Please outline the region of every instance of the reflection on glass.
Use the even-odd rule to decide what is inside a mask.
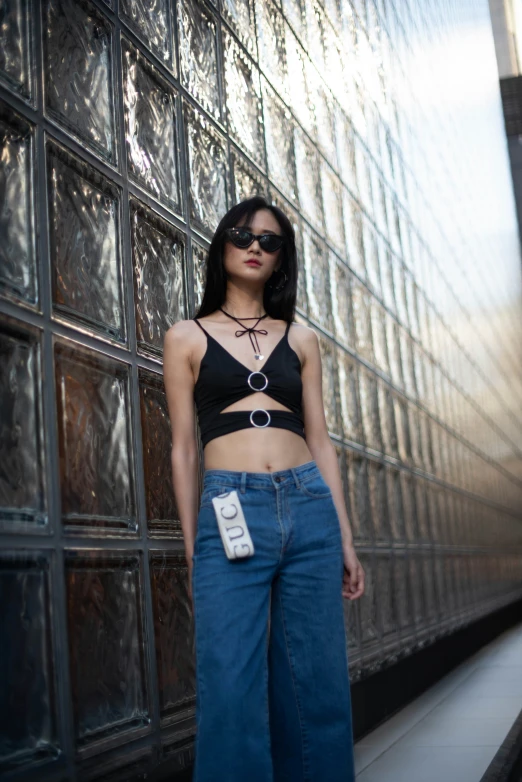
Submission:
[[[56,145],[50,143],[47,148],[49,175],[48,183],[49,203],[49,224],[54,306],[56,311],[65,317],[95,329],[119,341],[125,341],[125,332],[120,242],[120,191],[91,168]]]
[[[226,144],[224,138],[214,130],[208,120],[188,104],[184,103],[185,132],[187,141],[190,216],[192,221],[207,233],[213,233],[222,215],[227,211],[227,177]]]
[[[185,262],[185,236],[161,219],[137,201],[131,203],[131,234],[134,274],[134,287],[137,340],[140,351],[157,356],[162,355],[163,339],[166,331],[176,322],[185,316],[184,270]]]
[[[303,231],[303,250],[307,297],[310,316],[318,323],[328,329],[331,329],[331,314],[328,255],[325,245],[315,233],[306,228]]]
[[[32,90],[31,66],[30,62],[31,44],[31,20],[30,7],[22,0],[9,0],[8,4],[4,4],[3,22],[0,28],[0,77],[7,85],[25,97],[30,97]]]
[[[150,194],[164,202],[177,211],[180,210],[179,176],[178,169],[178,137],[176,111],[177,96],[175,91],[170,85],[130,43],[123,41],[123,90],[127,156],[129,172]]]
[[[323,210],[321,197],[320,168],[319,157],[316,149],[300,129],[296,129],[294,139],[297,173],[298,198],[302,210],[310,221],[317,229],[322,230],[323,224]]]
[[[201,303],[205,284],[206,272],[206,263],[207,251],[202,247],[194,242],[193,241],[192,246],[193,277],[194,279],[194,311],[197,311]]]
[[[125,20],[156,54],[170,67],[172,66],[174,36],[173,35],[172,12],[169,0],[154,0],[153,8],[144,0],[120,0],[120,13],[124,16]]]
[[[40,335],[36,330],[9,319],[3,319],[0,336],[0,408],[2,412],[2,437],[0,441],[0,519],[4,520],[6,527],[19,527],[25,523],[30,526],[47,524],[46,489],[44,476],[43,425],[41,391],[41,364]]]
[[[286,63],[284,37],[284,20],[274,0],[257,0],[255,7],[255,14],[256,18],[259,60],[260,67],[279,94],[287,101],[286,86],[287,82],[286,75]]]
[[[57,118],[59,122],[93,148],[97,153],[114,162],[115,150],[113,109],[114,101],[113,91],[112,34],[110,25],[91,6],[85,7],[73,0],[49,0],[46,7],[45,24],[45,56],[46,108],[50,115]]]
[[[149,724],[148,700],[145,673],[141,561],[141,554],[110,551],[71,550],[66,552],[65,566],[70,670],[74,716],[74,732],[77,748],[82,748],[104,739],[123,740],[118,734],[140,735]]]
[[[4,102],[0,100],[0,227],[3,239],[0,243],[0,291],[10,296],[22,299],[31,304],[37,304],[36,251],[34,200],[34,148],[33,127],[7,106]]]
[[[375,560],[376,576],[376,586],[378,597],[378,607],[383,637],[387,649],[387,653],[391,655],[391,649],[399,642],[392,577],[392,554],[388,553],[380,552]]]
[[[323,196],[325,221],[327,238],[335,247],[338,251],[344,255],[345,242],[342,207],[342,187],[339,179],[330,167],[323,163],[321,167],[321,188]]]
[[[224,74],[227,98],[227,107],[228,117],[231,134],[237,142],[250,156],[257,164],[264,168],[264,152],[259,72],[230,35],[224,34]]]
[[[333,434],[339,436],[341,431],[338,396],[337,375],[335,360],[335,348],[331,341],[321,336],[319,339],[321,355],[322,369],[322,380],[325,414],[328,431]]]
[[[137,528],[134,491],[133,448],[129,393],[129,366],[71,344],[57,341],[55,347],[55,374],[59,446],[62,520],[66,527],[101,532],[135,532]]]
[[[222,15],[224,19],[241,41],[249,53],[255,56],[256,50],[256,38],[254,28],[254,0],[223,0],[222,5]]]
[[[185,557],[179,554],[157,552],[151,555],[151,571],[157,665],[161,715],[163,723],[171,721],[193,707],[195,698],[195,657],[192,615],[187,588],[187,569]]]
[[[164,386],[161,377],[141,369],[139,374],[140,388],[140,400],[143,452],[144,479],[146,492],[147,520],[149,531],[153,535],[166,535],[170,538],[182,536],[174,495],[170,455],[172,443],[171,429]],[[158,454],[164,454],[165,458],[158,459]]]
[[[221,111],[218,88],[217,55],[216,25],[212,17],[206,10],[202,0],[182,0],[178,6],[178,24],[181,78],[184,85],[206,111],[219,120]]]
[[[22,766],[57,758],[59,752],[56,727],[55,672],[52,640],[50,586],[50,555],[34,551],[4,551],[0,555],[0,633],[3,640],[2,667],[3,671],[2,706],[4,715],[0,743],[0,768],[2,772],[14,771]]]
[[[293,120],[289,111],[271,88],[266,80],[263,80],[263,96],[265,133],[268,167],[269,176],[274,183],[287,195],[292,199],[296,200],[296,185],[295,158],[293,142]]]
[[[256,195],[262,195],[267,196],[266,184],[260,176],[258,172],[243,156],[235,152],[232,155],[232,167],[234,190],[234,200],[237,202]]]

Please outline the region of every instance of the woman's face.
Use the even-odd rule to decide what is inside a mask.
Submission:
[[[280,264],[279,258],[281,250],[271,253],[264,251],[260,246],[256,238],[248,248],[238,248],[229,239],[224,244],[224,267],[229,278],[238,280],[247,281],[263,286]],[[270,210],[262,209],[255,213],[249,229],[254,234],[269,233],[279,235],[283,233],[277,220]],[[245,221],[241,221],[238,226],[243,225]]]

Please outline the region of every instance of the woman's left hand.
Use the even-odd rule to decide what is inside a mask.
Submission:
[[[344,564],[344,569],[342,591],[342,597],[351,600],[355,600],[362,596],[364,592],[364,571],[352,545],[343,546]]]

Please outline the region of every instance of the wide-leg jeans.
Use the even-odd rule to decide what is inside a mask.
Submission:
[[[273,473],[255,473],[206,470],[194,550],[192,583],[196,640],[196,736],[194,782],[354,782],[351,705],[342,594],[343,557],[340,525],[329,489],[314,461],[295,468]],[[227,560],[211,499],[231,489],[237,490],[255,549],[254,555],[245,559]]]

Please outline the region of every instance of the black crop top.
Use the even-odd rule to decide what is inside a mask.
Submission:
[[[207,336],[207,349],[201,361],[198,379],[195,385],[194,393],[203,445],[217,437],[250,427],[263,428],[269,426],[289,430],[305,438],[302,411],[301,361],[288,342],[289,323],[284,335],[272,351],[260,371],[252,371],[239,361],[205,330],[196,318],[197,324]],[[259,391],[263,392],[290,410],[285,411],[259,409],[252,411],[221,412],[228,407],[244,397]]]

